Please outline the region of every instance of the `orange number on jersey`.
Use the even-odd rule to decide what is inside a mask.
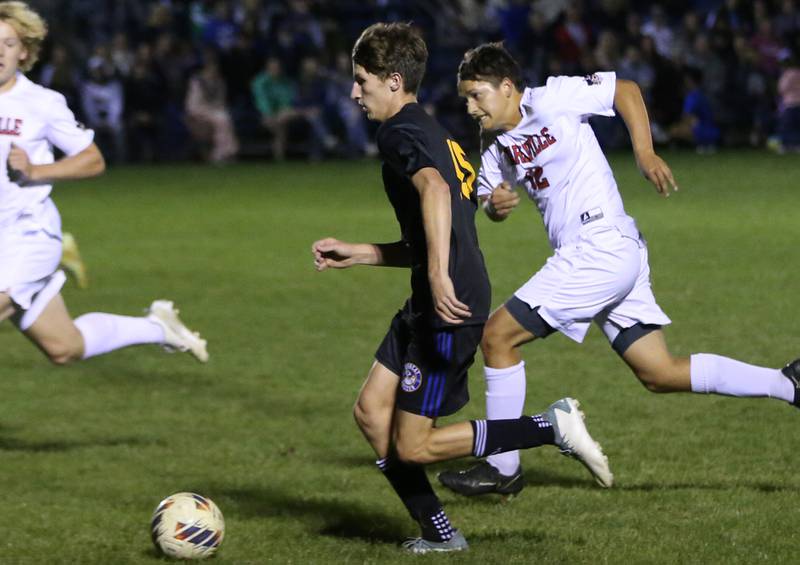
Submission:
[[[466,158],[465,153],[459,144],[455,141],[447,139],[447,142],[451,155],[458,180],[461,182],[461,193],[463,198],[470,199],[472,193],[474,189],[474,183],[476,176],[474,169]]]

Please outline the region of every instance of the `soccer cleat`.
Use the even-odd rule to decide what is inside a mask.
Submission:
[[[787,377],[793,384],[795,388],[795,394],[792,404],[800,409],[800,359],[796,359],[796,360],[786,365],[782,370],[783,375]]]
[[[579,410],[580,402],[571,398],[563,398],[551,404],[546,413],[547,420],[553,425],[556,444],[559,448],[562,454],[575,458],[583,464],[592,474],[599,485],[605,488],[613,486],[613,475],[609,467],[608,460],[603,453],[600,445],[591,438],[585,425],[583,413]]]
[[[514,474],[509,476],[501,474],[496,468],[486,461],[482,461],[469,469],[458,471],[444,471],[436,476],[442,485],[459,494],[466,496],[471,496],[492,493],[513,496],[518,494],[524,487],[524,480],[520,466]]]
[[[80,289],[84,289],[88,288],[88,277],[86,267],[82,259],[76,240],[72,234],[65,232],[62,236],[62,251],[61,264],[70,276],[71,275],[75,280],[77,285]]]
[[[164,300],[155,300],[147,311],[147,319],[158,324],[163,328],[165,336],[164,348],[170,351],[190,352],[195,358],[204,363],[208,360],[209,356],[207,352],[207,342],[200,337],[199,333],[190,331],[178,317],[179,310],[175,309],[172,301]]]
[[[402,549],[408,553],[417,554],[422,554],[440,552],[450,552],[467,550],[469,546],[464,536],[459,530],[455,530],[453,537],[444,542],[437,542],[426,540],[423,538],[411,538],[402,543]]]

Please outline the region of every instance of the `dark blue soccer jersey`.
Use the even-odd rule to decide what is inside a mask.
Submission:
[[[490,307],[490,285],[475,227],[475,215],[477,208],[477,196],[474,189],[475,173],[461,148],[441,126],[416,103],[408,103],[394,116],[382,123],[377,133],[377,142],[383,162],[382,174],[385,190],[399,222],[403,241],[409,246],[412,260],[411,275],[412,296],[406,304],[407,311],[415,318],[419,316],[434,327],[447,326],[434,311],[427,271],[427,246],[419,194],[410,179],[421,168],[430,167],[436,168],[450,188],[452,219],[450,240],[449,273],[454,285],[456,297],[471,308],[472,317],[463,323],[482,324],[487,320]]]

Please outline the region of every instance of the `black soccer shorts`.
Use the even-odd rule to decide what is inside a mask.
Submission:
[[[401,378],[397,391],[396,406],[404,411],[432,418],[442,417],[455,413],[467,403],[469,399],[467,375],[480,342],[483,330],[483,324],[433,328],[418,320],[411,322],[401,310],[392,320],[390,327],[375,356],[378,361]]]

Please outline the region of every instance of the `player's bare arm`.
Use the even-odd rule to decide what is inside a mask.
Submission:
[[[678,188],[669,166],[654,151],[647,110],[638,85],[633,81],[617,79],[614,100],[614,104],[617,110],[622,117],[628,129],[638,167],[647,180],[654,184],[658,192],[664,196],[669,196],[671,190],[676,192]]]
[[[376,244],[370,243],[352,243],[344,242],[334,238],[325,238],[312,243],[312,251],[314,258],[314,264],[317,271],[321,271],[331,268],[342,269],[357,265],[400,267],[410,267],[410,255],[406,243],[402,241]]]
[[[24,181],[36,183],[49,183],[60,180],[89,178],[103,173],[105,169],[105,162],[102,154],[96,144],[92,143],[84,150],[74,155],[60,159],[54,163],[46,164],[33,164],[30,160],[26,151],[13,143],[8,158],[8,167],[22,175]]]
[[[472,316],[468,306],[457,299],[449,272],[450,235],[452,224],[451,199],[450,188],[437,169],[426,167],[416,172],[411,179],[420,196],[420,201],[428,250],[428,275],[436,312],[445,322],[457,324]]]
[[[483,209],[487,216],[493,221],[497,222],[504,221],[516,207],[520,201],[520,195],[512,188],[508,182],[504,181],[495,188],[490,195],[480,197]]]

